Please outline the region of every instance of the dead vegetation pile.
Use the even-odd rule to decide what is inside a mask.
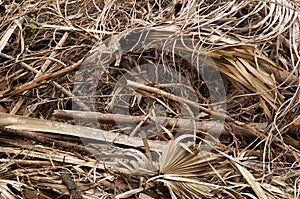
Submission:
[[[145,1],[106,1],[102,0],[54,1],[49,0],[27,1],[0,1],[0,189],[1,198],[183,198],[300,198],[300,134],[299,51],[300,27],[299,2],[287,0],[249,1],[195,1],[179,0]]]

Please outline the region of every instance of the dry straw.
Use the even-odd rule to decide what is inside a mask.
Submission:
[[[84,0],[80,1],[59,1],[42,0],[38,1],[0,1],[0,198],[57,198],[63,196],[74,198],[275,198],[299,198],[300,123],[299,94],[299,37],[299,1],[283,0],[212,1],[186,0],[139,1],[135,0],[121,1]],[[120,76],[146,63],[162,64],[166,67],[171,66],[191,80],[191,88],[196,94],[197,100],[183,99],[170,93],[171,84],[157,84],[146,78],[147,86],[138,81],[127,81],[131,96],[131,118],[125,115],[112,115],[112,106],[119,99],[123,99],[120,90],[114,90]],[[226,91],[226,115],[215,112],[205,84],[189,64],[175,53],[179,50],[188,54],[205,52],[221,74]],[[102,64],[106,68],[95,91],[95,111],[99,112],[71,112],[73,102],[83,109],[88,109],[86,102],[91,96],[75,98],[73,90],[75,80],[86,75],[77,71],[86,66],[98,66]],[[142,30],[147,33],[146,41],[168,41],[173,35],[178,45],[161,50],[149,49],[135,50],[123,53],[116,44],[131,33]],[[158,133],[143,132],[141,137],[131,137],[140,129],[120,128],[111,120],[114,116],[118,117],[121,124],[130,127],[128,117],[140,127],[150,121],[154,123]],[[184,113],[178,107],[179,100],[185,104],[185,111],[190,114],[195,107],[201,111],[191,123],[180,115]],[[92,118],[96,118],[101,124],[101,129],[73,124],[74,117],[82,120],[85,125]],[[213,125],[220,125],[220,120],[225,120],[224,127],[218,139],[208,131]],[[160,104],[169,114],[164,119],[156,109],[151,111],[151,107]],[[182,131],[194,133],[190,142],[184,142],[185,138],[191,138],[187,134],[175,139]],[[91,141],[88,147],[84,146],[79,138],[78,134]],[[189,92],[183,88],[179,91],[184,95]],[[216,121],[208,120],[212,116],[217,117]],[[104,46],[112,51],[103,52]],[[183,39],[191,46],[181,43]],[[137,73],[131,73],[132,77],[136,77]],[[109,65],[106,60],[113,60]],[[185,127],[180,129],[178,123]]]

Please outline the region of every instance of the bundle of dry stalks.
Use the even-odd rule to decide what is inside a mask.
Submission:
[[[6,198],[55,198],[59,197],[84,198],[283,198],[299,198],[300,133],[298,129],[300,125],[299,92],[300,33],[299,2],[287,0],[243,1],[217,1],[181,0],[143,1],[133,0],[53,1],[49,0],[25,1],[0,1],[0,196]],[[210,85],[225,89],[214,90],[224,97],[216,103],[213,99]],[[207,68],[211,68],[209,81],[196,73]],[[202,69],[194,63],[199,54],[204,58]],[[214,81],[214,71],[218,71],[222,81]],[[156,68],[156,72],[149,71],[149,66]],[[173,82],[159,82],[160,78]],[[192,110],[197,110],[198,114],[194,115]],[[100,123],[96,128],[93,122]],[[147,124],[153,125],[147,130]]]

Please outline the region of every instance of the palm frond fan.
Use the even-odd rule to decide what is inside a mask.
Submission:
[[[171,140],[162,150],[158,159],[154,159],[144,154],[131,151],[132,161],[120,163],[115,169],[122,173],[137,176],[142,176],[147,179],[145,188],[154,187],[158,188],[157,184],[161,183],[168,189],[172,199],[178,198],[234,198],[238,199],[243,198],[280,198],[285,195],[284,191],[271,184],[276,184],[276,179],[270,184],[261,183],[255,177],[260,170],[261,165],[253,166],[254,162],[251,162],[251,157],[232,157],[218,150],[207,141],[203,140],[204,145],[196,145],[192,142],[187,142],[183,140],[192,136],[190,135],[184,135],[179,137],[175,140]],[[143,190],[139,188],[139,192]]]
[[[181,138],[170,141],[169,143],[163,151],[159,161],[159,175],[149,179],[148,183],[154,180],[158,182],[163,182],[168,188],[173,199],[176,195],[182,198],[199,198],[203,197],[208,198],[213,198],[219,195],[226,194],[224,195],[235,196],[232,198],[242,198],[242,196],[226,185],[226,182],[220,177],[226,173],[231,173],[233,170],[228,160],[223,156],[219,154],[195,148],[194,144],[187,144],[181,143]]]

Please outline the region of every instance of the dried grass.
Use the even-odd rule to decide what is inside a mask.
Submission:
[[[244,1],[189,1],[185,0],[141,1],[104,1],[100,0],[62,1],[41,0],[37,1],[0,1],[0,113],[0,198],[55,198],[59,197],[84,198],[244,198],[299,198],[300,127],[299,88],[300,38],[299,1],[282,0]],[[183,85],[156,84],[146,78],[149,84],[145,85],[141,82],[127,82],[135,91],[129,90],[127,94],[133,95],[131,113],[137,124],[137,129],[120,130],[118,126],[106,118],[112,113],[114,103],[123,100],[122,91],[114,89],[122,75],[134,68],[138,68],[146,63],[170,66],[191,80],[191,90],[196,93],[196,98],[179,98],[190,94]],[[226,114],[220,114],[210,108],[214,106],[204,81],[196,75],[195,69],[181,57],[173,54],[179,50],[188,54],[201,51],[213,58],[205,64],[213,62],[222,75],[226,91]],[[91,113],[82,111],[79,115],[83,126],[74,125],[72,103],[76,103],[83,110],[88,109],[88,96],[74,98],[77,80],[88,72],[89,66],[106,67],[98,86],[86,88],[86,84],[78,85],[77,89],[96,90],[95,111],[103,113],[101,130],[89,125]],[[143,39],[146,44],[169,40],[175,33],[177,45],[161,51],[153,49],[134,50],[120,55],[118,44],[139,32],[148,33]],[[128,136],[137,132],[146,123],[149,118],[161,132],[157,134],[146,132],[139,137]],[[202,110],[197,119],[189,124],[178,106],[179,102],[184,102],[188,117],[193,107]],[[153,104],[159,104],[167,110],[169,123],[165,126],[159,111],[150,109]],[[209,129],[222,124],[221,119],[225,119],[224,128],[217,140]],[[90,144],[86,148],[77,136],[83,133]],[[182,95],[178,96],[169,93],[171,87],[177,87]],[[184,132],[174,123],[175,119],[185,124]],[[188,135],[174,139],[179,133],[194,133],[191,139]],[[68,115],[52,114],[64,109]],[[119,116],[124,124],[130,126],[124,116]],[[212,122],[208,120],[210,115],[220,119]],[[183,138],[190,138],[191,142],[182,144]],[[181,43],[183,37],[187,44]]]

